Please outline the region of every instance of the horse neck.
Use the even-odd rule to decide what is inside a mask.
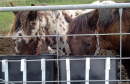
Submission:
[[[53,12],[49,12],[52,14],[47,16],[49,25],[49,28],[47,30],[47,34],[50,35],[66,35],[68,23],[66,21],[62,12],[62,10],[58,10],[57,12],[57,16],[55,16],[54,10]],[[61,38],[64,42],[62,42],[64,43],[60,45],[60,46],[64,46],[63,44],[65,44],[66,44],[65,37],[60,38],[62,37],[58,37],[58,42],[60,43]],[[50,37],[52,41],[52,38],[54,42],[54,38]]]
[[[99,36],[99,42],[100,40],[99,44],[100,42],[100,48],[103,49],[107,49],[112,47],[112,44],[108,41],[103,39],[105,38],[101,36]]]
[[[67,26],[68,24],[65,19],[63,13],[62,15],[62,10],[58,10],[57,12],[57,16],[56,17],[54,12],[52,12],[53,19],[51,16],[47,15],[49,16],[47,16],[49,20],[48,19],[50,26],[47,31],[49,35],[66,35],[67,30]],[[57,36],[59,37],[55,38],[57,37],[49,37],[51,41],[50,40],[51,44],[49,46],[49,50],[53,51],[51,52],[53,53],[57,51],[57,44],[56,44],[58,41],[58,49],[59,47],[58,51],[60,51],[61,55],[65,55],[65,53],[70,54],[70,50],[66,41],[65,37],[60,36],[62,37]]]
[[[68,24],[65,19],[63,13],[62,15],[62,10],[58,10],[57,12],[57,16],[55,16],[55,12],[53,11],[44,11],[39,13],[43,16],[39,19],[41,19],[40,23],[41,22],[40,24],[41,26],[42,27],[41,29],[41,34],[44,35],[65,35],[67,31],[67,26]],[[52,40],[55,41],[54,38],[55,37],[50,37],[48,38]],[[42,31],[42,29],[43,27],[45,31],[45,32]],[[60,37],[58,37],[59,39],[57,40],[60,40]],[[65,38],[62,39],[65,40]]]
[[[101,49],[115,50],[118,53],[120,48],[119,47],[120,47],[120,36],[119,35],[101,35],[101,36],[99,36],[99,40],[100,40],[100,47],[101,47]],[[108,29],[100,28],[99,32],[100,34],[105,34],[105,33],[118,33],[120,31],[117,29],[119,26],[118,27],[115,25],[115,26],[112,26],[108,28]],[[115,30],[116,32],[114,32]],[[116,27],[115,26],[116,26]],[[116,27],[117,27],[117,28]]]
[[[50,22],[49,21],[50,25],[50,29],[49,27],[48,32],[50,35],[55,35],[56,34],[61,35],[65,35],[67,31],[67,26],[68,24],[65,19],[63,13],[62,15],[62,10],[58,10],[57,13],[56,17],[54,11],[52,15],[53,15],[53,19],[52,17],[47,17],[51,20],[49,20]],[[57,31],[57,32],[56,33],[56,31]]]

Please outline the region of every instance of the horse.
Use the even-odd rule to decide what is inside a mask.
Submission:
[[[11,38],[14,40],[16,46],[15,47],[16,55],[32,55],[36,54],[39,45],[38,42],[40,42],[48,47],[50,53],[57,53],[57,43],[58,45],[58,54],[59,56],[63,55],[67,55],[71,54],[71,52],[67,42],[66,41],[66,37],[57,36],[47,37],[22,37],[23,36],[28,36],[49,35],[66,35],[67,29],[68,31],[67,26],[68,24],[65,19],[64,15],[65,15],[67,10],[58,10],[57,13],[56,17],[55,15],[55,11],[52,10],[48,11],[23,11],[13,12],[15,16],[15,17],[12,28],[11,29],[9,33],[9,36],[17,36]],[[70,16],[78,16],[78,14],[75,10],[74,12],[76,13],[70,13]],[[15,7],[12,2],[11,5],[13,7]],[[31,6],[36,6],[33,4],[31,4]],[[45,5],[39,5],[42,6],[47,6]],[[21,37],[17,37],[18,36],[20,36],[22,36]],[[57,30],[56,28],[57,25]],[[71,12],[73,12],[72,10]],[[73,14],[75,15],[72,15]]]
[[[111,1],[96,1],[92,3],[91,4],[91,5],[96,4],[100,5],[103,4],[115,4],[116,2],[109,0]],[[85,8],[84,13],[87,13],[96,9],[86,9]]]
[[[97,9],[88,13],[83,13],[85,14],[80,15],[74,19],[68,16],[65,17],[69,19],[69,22],[68,20],[66,21],[70,24],[68,26],[68,30],[67,34],[69,35],[74,34],[95,34],[100,33],[98,34],[111,33],[120,33],[120,20],[119,9],[115,8],[111,9]],[[117,52],[117,54],[120,54],[120,35],[99,35],[101,36],[95,35],[86,35],[84,36],[67,36],[67,41],[70,47],[73,56],[74,55],[94,55],[95,51],[96,51],[98,47],[101,48],[98,50],[102,49],[113,50]],[[122,32],[125,33],[130,33],[130,23],[129,25],[130,19],[130,8],[124,8],[122,14]],[[130,57],[130,43],[129,45],[130,40],[130,36],[128,35],[122,35],[122,57]],[[129,66],[130,64],[130,60],[128,59],[124,59],[126,60],[122,60],[122,62],[126,69],[129,78],[130,80],[130,70]],[[98,43],[100,45],[97,45]]]

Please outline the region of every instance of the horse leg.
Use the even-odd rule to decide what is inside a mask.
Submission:
[[[122,62],[125,68],[128,75],[129,81],[130,79],[130,59],[126,59],[122,60]],[[129,83],[130,84],[130,80]]]

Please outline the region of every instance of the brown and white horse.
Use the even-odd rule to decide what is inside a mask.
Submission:
[[[119,9],[113,8],[115,9],[100,9],[93,11],[89,13],[83,14],[79,16],[74,19],[73,20],[70,16],[65,17],[69,19],[69,29],[67,34],[95,34],[95,31],[98,31],[99,34],[110,33],[120,33],[120,20]],[[72,52],[72,55],[94,55],[94,54],[96,50],[96,36],[94,35],[87,35],[85,36],[69,36],[67,37],[68,43]],[[99,36],[99,43],[100,49],[115,50],[119,55],[120,53],[120,35],[103,35]],[[125,8],[123,9],[122,18],[122,32],[125,33],[130,33],[130,13],[130,8]],[[130,35],[122,35],[122,57],[130,57]],[[128,74],[129,79],[130,77],[130,66],[129,68],[130,63],[130,59],[129,59],[122,60],[122,61],[125,67]]]
[[[57,43],[58,45],[58,51],[59,55],[67,55],[71,54],[70,48],[69,47],[66,41],[65,37],[58,36],[57,38],[57,40],[55,36],[47,37],[41,37],[43,38],[37,37],[38,38],[30,37],[16,37],[19,36],[30,36],[47,35],[56,35],[56,32],[57,34],[58,35],[66,35],[67,29],[68,31],[67,27],[68,23],[66,22],[65,17],[64,17],[67,12],[67,10],[58,10],[57,13],[56,17],[55,15],[55,11],[51,11],[51,10],[49,11],[28,11],[14,12],[15,16],[14,22],[12,27],[9,33],[9,35],[14,36],[16,36],[12,38],[14,41],[16,46],[15,47],[16,54],[21,55],[34,55],[36,53],[38,45],[38,41],[39,43],[40,39],[42,43],[48,46],[50,53],[56,53],[57,51]],[[68,11],[70,14],[70,16],[77,16],[81,13],[77,13],[76,11]],[[15,6],[11,3],[11,4],[13,7]],[[44,6],[46,5],[42,5],[40,6]],[[34,6],[34,4],[31,5]],[[57,30],[57,32],[55,31]],[[75,15],[72,15],[73,14]],[[57,29],[56,28],[57,26]]]
[[[43,35],[56,35],[56,25],[57,27],[57,34],[60,35],[66,35],[67,29],[68,31],[67,27],[68,23],[65,21],[65,17],[68,16],[72,16],[70,17],[74,18],[79,15],[86,12],[87,11],[77,10],[59,10],[57,11],[57,15],[56,17],[54,11],[32,11],[16,12],[12,12],[15,14],[15,18],[12,29],[10,30],[9,35],[16,36],[26,36]],[[54,37],[42,37],[42,39],[37,37],[37,38],[32,37],[30,38],[22,37],[18,38],[20,37],[13,38],[15,42],[16,47],[15,48],[16,54],[23,55],[32,55],[36,53],[38,46],[42,46],[43,45],[38,45],[39,41],[48,46],[49,52],[52,53],[56,53],[57,51],[57,46],[56,37],[52,36]],[[66,42],[65,37],[60,37],[58,36],[57,40],[59,45],[58,46],[59,55],[67,55],[71,54],[71,52],[67,43]],[[47,5],[43,4],[39,6],[45,6]],[[12,4],[11,2],[11,6],[14,7],[16,7]],[[35,6],[33,3],[31,6]],[[91,11],[88,9],[87,9],[87,10]],[[68,20],[69,22],[69,19]]]

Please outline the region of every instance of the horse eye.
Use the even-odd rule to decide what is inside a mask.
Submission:
[[[32,39],[28,42],[31,43],[35,40],[33,39]]]
[[[37,23],[33,22],[32,21],[31,25],[35,25]]]
[[[89,42],[86,46],[87,48],[91,46],[91,42]]]
[[[84,50],[88,49],[91,45],[91,41],[90,43],[86,44],[84,48]]]

